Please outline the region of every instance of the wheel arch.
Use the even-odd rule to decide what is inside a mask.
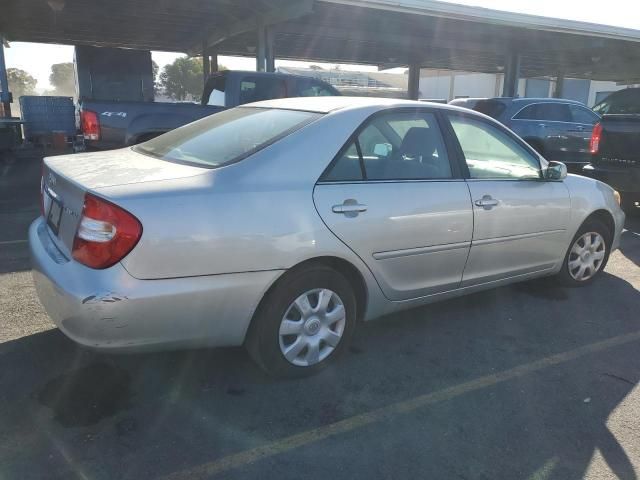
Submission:
[[[580,226],[584,225],[588,220],[595,219],[601,221],[607,228],[610,237],[609,241],[613,239],[615,235],[615,221],[613,216],[608,210],[604,209],[598,209],[589,214],[583,221]]]
[[[252,317],[249,328],[251,328],[251,326],[276,286],[286,278],[293,273],[312,266],[322,265],[333,269],[345,276],[345,277],[353,287],[356,298],[357,317],[357,321],[360,322],[364,319],[369,295],[365,279],[357,267],[350,262],[342,258],[334,256],[321,256],[311,258],[300,262],[287,270],[281,275],[277,277],[265,292],[257,306]]]

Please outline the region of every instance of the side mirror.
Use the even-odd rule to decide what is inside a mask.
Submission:
[[[392,145],[388,143],[382,143],[380,144],[376,144],[375,143],[373,152],[376,156],[381,157],[385,157],[389,155],[389,154],[392,150]]]
[[[567,176],[567,168],[564,163],[555,161],[550,161],[547,168],[544,173],[545,179],[550,180],[564,180]]]

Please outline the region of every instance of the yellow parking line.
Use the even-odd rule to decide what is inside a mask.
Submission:
[[[485,388],[553,366],[574,360],[583,356],[640,340],[640,331],[638,331],[591,344],[569,351],[546,357],[536,361],[493,374],[488,375],[441,390],[402,401],[330,424],[287,437],[264,445],[231,455],[188,469],[174,473],[162,478],[170,480],[205,478],[267,458],[384,420],[399,414],[405,414],[430,405],[449,400],[467,393]]]
[[[19,244],[28,243],[28,240],[24,239],[26,240],[14,240],[4,241],[0,241],[0,245],[4,245]]]

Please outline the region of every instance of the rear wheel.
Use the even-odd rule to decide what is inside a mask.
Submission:
[[[356,301],[354,291],[345,277],[338,272],[326,266],[319,265],[290,273],[277,284],[264,300],[252,323],[247,339],[246,346],[252,358],[268,373],[275,376],[292,377],[312,374],[323,368],[347,346],[354,332],[356,321]]]
[[[606,226],[600,221],[596,219],[589,219],[583,224],[574,237],[565,257],[562,269],[558,275],[561,282],[568,286],[581,286],[592,282],[604,269],[609,258],[611,243],[611,234]]]

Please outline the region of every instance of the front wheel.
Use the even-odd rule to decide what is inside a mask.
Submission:
[[[321,265],[317,265],[287,274],[267,296],[256,315],[249,330],[246,345],[251,357],[269,374],[282,377],[294,377],[312,374],[325,367],[327,363],[341,352],[349,342],[354,332],[356,321],[356,301],[353,289],[345,277],[331,268]]]
[[[567,286],[581,286],[592,282],[604,269],[609,258],[611,243],[611,234],[606,226],[597,219],[589,219],[582,225],[574,237],[565,257],[562,269],[558,275],[560,281]]]

